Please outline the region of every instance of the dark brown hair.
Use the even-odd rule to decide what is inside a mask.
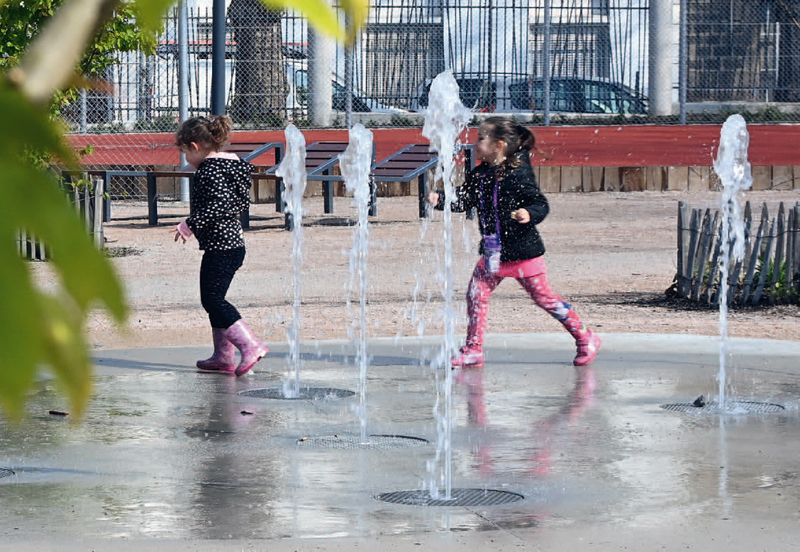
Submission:
[[[221,116],[201,117],[193,117],[188,119],[182,123],[176,133],[175,139],[175,143],[177,147],[186,146],[194,142],[200,146],[214,151],[219,151],[228,140],[231,134],[232,126],[231,120],[228,116],[220,115]]]
[[[536,148],[536,140],[532,131],[521,125],[511,118],[496,116],[486,118],[482,121],[480,126],[491,140],[496,141],[503,141],[506,145],[506,152],[507,162],[510,166],[515,167],[521,163],[521,159],[518,153],[527,153]]]

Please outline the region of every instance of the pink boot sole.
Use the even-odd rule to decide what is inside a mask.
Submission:
[[[210,373],[234,374],[236,367],[233,365],[209,365],[207,364],[203,366],[198,365],[197,367],[199,372]]]

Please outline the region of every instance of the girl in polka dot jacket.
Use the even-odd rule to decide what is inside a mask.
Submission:
[[[530,150],[536,146],[533,133],[509,118],[491,116],[480,125],[475,154],[480,164],[467,174],[465,184],[457,189],[452,209],[455,213],[477,208],[482,239],[480,245],[481,258],[477,263],[468,287],[467,298],[468,327],[465,345],[451,361],[454,366],[483,364],[483,339],[487,323],[488,305],[491,293],[506,276],[515,278],[536,304],[557,319],[576,340],[577,353],[572,364],[578,366],[588,365],[595,359],[601,343],[600,337],[584,326],[575,310],[549,288],[544,259],[545,248],[536,226],[544,220],[549,210],[547,200],[538,187],[530,162]],[[444,210],[445,195],[432,192],[426,199],[438,209]]]
[[[192,184],[190,216],[175,228],[175,241],[181,240],[184,244],[193,234],[197,239],[200,249],[204,251],[200,271],[200,288],[201,304],[208,314],[212,330],[214,351],[211,357],[196,363],[198,369],[240,376],[250,370],[254,364],[268,353],[268,349],[252,332],[234,306],[225,299],[228,290],[235,273],[242,265],[245,255],[245,246],[240,214],[248,207],[252,165],[239,159],[235,154],[219,152],[231,134],[231,121],[227,116],[209,118],[197,117],[186,120],[176,132],[176,144],[185,155],[188,162],[196,168]],[[236,364],[236,348],[240,353],[240,363]]]

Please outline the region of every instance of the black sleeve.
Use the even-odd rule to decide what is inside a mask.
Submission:
[[[477,200],[477,180],[473,170],[467,173],[464,184],[455,189],[455,197],[451,206],[452,212],[465,212],[476,206]],[[439,192],[439,199],[437,203],[434,207],[437,210],[444,210],[445,206],[445,195],[443,190]]]
[[[535,225],[540,223],[545,219],[549,212],[549,205],[545,195],[541,192],[532,169],[529,164],[522,167],[519,176],[518,189],[520,194],[519,201],[520,207],[527,210],[531,218],[530,223]]]

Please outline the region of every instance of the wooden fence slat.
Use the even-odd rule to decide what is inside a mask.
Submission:
[[[91,198],[91,192],[88,185],[86,185],[83,190],[83,199],[82,197],[83,204],[82,208],[84,216],[84,222],[86,230],[90,232],[92,228],[92,223],[90,202]]]
[[[793,290],[793,286],[791,274],[791,267],[793,263],[794,251],[794,240],[795,234],[794,230],[797,224],[795,219],[796,215],[796,210],[791,208],[788,212],[787,222],[785,267],[784,282],[787,292],[791,293]]]
[[[700,244],[698,248],[697,273],[692,292],[692,300],[696,302],[699,301],[700,295],[703,287],[707,261],[711,238],[711,227],[712,221],[710,209],[706,209],[701,227],[700,240]]]
[[[687,257],[686,272],[686,278],[682,297],[688,298],[690,294],[694,275],[695,258],[699,237],[700,215],[700,210],[693,210],[689,230],[689,245]]]
[[[744,280],[741,300],[742,304],[747,304],[758,259],[761,245],[762,237],[766,231],[765,227],[767,223],[767,217],[764,216],[764,213],[767,209],[765,202],[764,205],[758,231],[752,248],[749,252],[749,257],[747,253],[744,259],[746,263],[747,269]]]
[[[712,241],[716,242],[708,276],[708,282],[706,290],[706,302],[709,304],[716,303],[715,297],[718,293],[719,286],[714,286],[717,273],[719,267],[720,257],[722,250],[721,223],[721,214],[718,210],[715,216],[712,231],[711,229]]]
[[[776,243],[776,247],[773,265],[773,275],[769,287],[769,300],[770,304],[775,304],[777,297],[777,284],[779,280],[781,268],[783,264],[784,248],[786,228],[785,219],[785,207],[783,202],[780,202],[777,217]]]
[[[797,286],[798,279],[797,277],[800,270],[800,203],[797,203],[794,208],[795,216],[795,222],[793,234],[794,249],[793,252],[793,264],[794,268],[791,272],[792,285],[796,293],[798,290],[798,284]]]
[[[678,209],[677,234],[677,291],[680,297],[684,296],[685,269],[688,240],[687,225],[687,206],[685,202],[679,200]]]
[[[91,230],[95,246],[101,249],[104,245],[103,216],[102,218],[103,211],[104,192],[102,179],[96,179],[94,182],[94,203],[93,201],[94,213],[93,222]]]
[[[757,285],[750,304],[757,305],[761,298],[766,280],[770,262],[770,258],[772,253],[772,247],[775,236],[776,226],[777,219],[772,219],[769,232],[767,236],[761,257],[761,269]]]
[[[750,224],[745,224],[745,240],[742,259],[745,264],[742,266],[746,266],[746,260],[750,258],[752,247],[754,241],[751,235],[751,231],[753,226],[753,221],[754,217],[752,207],[750,201],[746,201],[744,220],[750,222]]]

